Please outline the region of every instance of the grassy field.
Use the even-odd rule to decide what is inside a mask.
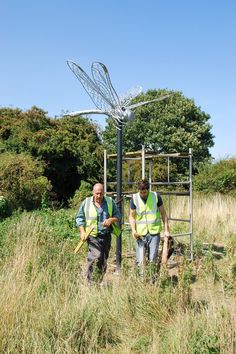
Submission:
[[[78,242],[78,234],[74,222],[75,210],[52,211],[48,210],[18,214],[0,223],[0,353],[61,353],[65,354],[82,353],[158,353],[169,354],[236,353],[236,230],[236,199],[216,195],[207,197],[195,196],[194,201],[194,261],[190,262],[184,253],[178,256],[176,266],[170,270],[161,268],[157,283],[151,284],[148,278],[141,279],[136,275],[133,257],[133,245],[126,232],[124,236],[124,257],[121,275],[115,276],[113,263],[115,251],[115,240],[112,248],[106,287],[88,286],[84,280],[83,274],[86,261],[86,245],[77,256],[72,253]],[[172,203],[175,216],[184,216],[187,200],[180,198]],[[186,226],[173,224],[172,231],[179,231]],[[131,257],[126,258],[127,246]],[[185,247],[189,243],[177,241]]]

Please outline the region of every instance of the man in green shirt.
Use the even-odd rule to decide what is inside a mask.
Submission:
[[[143,265],[145,254],[146,250],[149,262],[156,265],[160,238],[160,233],[162,229],[162,221],[164,225],[164,237],[170,237],[168,219],[160,194],[149,191],[149,182],[146,180],[141,180],[138,184],[139,193],[133,194],[130,205],[130,209],[129,220],[133,236],[136,242],[136,262],[139,267],[140,265],[140,270],[143,274],[142,264]]]
[[[100,183],[96,183],[93,187],[93,196],[85,199],[82,203],[76,216],[76,223],[79,228],[81,238],[83,241],[87,229],[92,225],[93,229],[87,240],[89,246],[88,251],[87,277],[88,281],[97,280],[102,281],[104,275],[107,267],[107,260],[109,255],[111,244],[111,240],[112,224],[116,223],[121,217],[120,213],[111,197],[104,196],[104,186]],[[97,272],[94,272],[95,268]]]

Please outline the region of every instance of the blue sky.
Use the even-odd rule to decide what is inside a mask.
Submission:
[[[34,104],[46,111],[50,117],[59,116],[66,110],[71,111],[95,108],[91,100],[66,64],[67,59],[75,60],[89,73],[92,61],[101,61],[108,67],[113,84],[119,94],[124,93],[130,88],[140,85],[144,90],[164,88],[181,91],[186,97],[194,99],[196,105],[211,116],[212,131],[215,136],[215,146],[211,150],[212,155],[217,159],[236,155],[236,2],[232,0],[200,0],[196,1],[178,0],[93,0],[37,0],[0,0],[1,19],[0,24],[0,107],[18,107],[23,110],[27,110]],[[93,117],[104,127],[105,117]]]

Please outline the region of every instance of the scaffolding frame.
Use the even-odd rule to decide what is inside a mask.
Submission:
[[[141,161],[141,173],[142,179],[147,178],[146,173],[146,164],[149,162],[148,178],[151,192],[153,186],[185,186],[189,189],[185,191],[156,191],[162,195],[168,195],[168,217],[169,221],[181,222],[185,222],[189,224],[188,231],[183,233],[171,233],[172,238],[181,237],[185,237],[189,236],[190,250],[190,259],[193,260],[193,250],[194,246],[193,233],[193,208],[192,185],[192,148],[189,149],[188,153],[159,153],[152,151],[145,151],[145,145],[142,145],[142,150],[134,152],[128,152],[123,154],[122,161],[128,163],[128,180],[126,183],[130,185],[137,183],[130,180],[130,161]],[[182,181],[171,181],[170,174],[170,159],[189,159],[188,166],[189,171],[188,176],[188,180]],[[186,219],[176,218],[171,215],[171,196],[189,196],[188,205],[188,216]],[[152,181],[152,169],[154,160],[162,158],[167,159],[167,181],[161,182]],[[107,150],[104,150],[104,193],[108,195],[107,188],[108,184],[114,184],[117,182],[107,181],[107,164],[109,159],[116,159],[117,154],[107,154]],[[122,196],[123,200],[126,198],[130,198],[134,192],[123,191]],[[123,219],[123,224],[127,225],[130,224]],[[117,195],[113,191],[108,194]],[[124,207],[124,203],[122,203],[122,210]]]

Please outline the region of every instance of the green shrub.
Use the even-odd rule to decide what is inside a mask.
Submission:
[[[10,205],[8,201],[4,196],[0,195],[0,221],[7,217],[11,215],[11,209]]]
[[[4,153],[0,155],[0,163],[1,167],[0,176],[0,190],[4,192],[4,194],[14,209],[23,209],[30,210],[41,206],[42,197],[49,193],[51,189],[51,184],[45,176],[43,176],[44,169],[42,163],[36,161],[30,156],[26,154]]]
[[[231,158],[229,159],[221,160],[216,163],[203,165],[200,170],[199,174],[194,177],[194,190],[199,191],[206,193],[214,193],[212,192],[227,193],[236,196],[236,158]]]
[[[70,207],[74,208],[78,208],[81,202],[87,197],[92,195],[92,185],[88,182],[82,180],[79,189],[77,190],[76,191],[73,198],[70,199]]]
[[[53,187],[53,196],[52,193],[50,201],[55,206],[59,205],[68,206],[68,201],[74,194],[81,180],[89,180],[95,182],[101,178],[103,157],[103,150],[99,128],[95,125],[87,118],[78,116],[73,119],[66,117],[61,117],[61,119],[55,119],[47,117],[47,113],[38,107],[33,106],[30,110],[24,111],[18,109],[0,108],[0,153],[7,152],[20,154],[21,153],[30,154],[32,158],[43,163],[45,168],[43,175],[47,177],[50,181]],[[47,199],[43,199],[43,207],[47,206]]]

